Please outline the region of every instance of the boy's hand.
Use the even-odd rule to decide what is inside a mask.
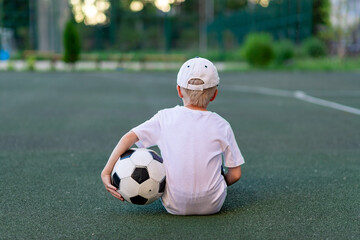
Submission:
[[[122,201],[124,201],[124,198],[117,192],[117,188],[111,184],[111,179],[110,175],[105,175],[101,174],[101,177],[104,185],[107,191],[111,194],[116,198]]]
[[[107,191],[111,193],[114,197],[120,199],[118,200],[124,201],[124,198],[117,192],[117,188],[111,184],[111,177],[110,175],[114,166],[121,155],[139,140],[135,133],[132,131],[130,131],[121,138],[117,145],[114,149],[111,155],[108,160],[108,161],[103,170],[101,173],[101,178],[105,187]]]

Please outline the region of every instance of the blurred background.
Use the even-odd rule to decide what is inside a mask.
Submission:
[[[22,60],[22,67],[33,71],[39,68],[37,61],[49,61],[49,69],[58,69],[57,65],[51,65],[59,62],[74,63],[79,61],[110,62],[159,62],[183,61],[190,57],[201,55],[214,61],[229,62],[244,62],[250,66],[263,67],[293,67],[300,61],[304,64],[311,59],[319,59],[319,67],[329,67],[345,59],[355,60],[357,66],[360,49],[360,0],[354,0],[0,0],[0,59],[8,63],[0,65],[0,69],[14,69],[14,62]],[[333,62],[328,63],[330,56]]]

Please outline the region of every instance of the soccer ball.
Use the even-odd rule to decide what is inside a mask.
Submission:
[[[111,177],[112,184],[118,188],[118,191],[123,197],[127,201],[134,204],[143,205],[148,204],[153,202],[162,196],[164,192],[166,182],[165,171],[162,158],[155,152],[149,149],[143,148],[131,148],[122,155],[115,165],[112,172]]]

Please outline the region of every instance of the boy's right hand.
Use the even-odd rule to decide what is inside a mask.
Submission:
[[[124,198],[117,192],[117,188],[111,184],[111,179],[110,175],[101,174],[101,177],[104,185],[107,191],[111,194],[116,198],[122,201],[124,201]]]
[[[122,137],[114,149],[108,160],[108,161],[103,170],[101,173],[101,178],[106,189],[109,192],[116,198],[124,202],[124,198],[117,192],[117,188],[111,184],[111,177],[110,175],[114,166],[121,155],[139,140],[135,133],[132,131],[130,131]]]

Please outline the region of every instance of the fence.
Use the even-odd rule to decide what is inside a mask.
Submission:
[[[133,13],[121,9],[119,0],[110,0],[111,6],[110,13],[110,24],[99,26],[87,26],[79,23],[83,51],[119,51],[123,52],[137,50],[166,51],[171,50],[199,50],[199,17],[196,11],[189,13],[184,11],[179,14],[150,14],[145,12]],[[311,35],[312,21],[312,0],[271,0],[269,6],[265,8],[258,5],[249,4],[245,9],[238,11],[218,11],[213,20],[206,28],[208,39],[208,49],[231,49],[237,47],[248,33],[252,31],[264,31],[269,32],[276,38],[288,38],[298,43],[303,39]],[[54,52],[61,52],[62,25],[69,14],[64,14],[69,10],[67,6],[68,0],[0,0],[3,4],[3,27],[13,29],[17,45],[20,50],[29,49]],[[221,0],[217,3],[226,2]]]
[[[275,39],[284,38],[288,38],[295,42],[299,42],[311,35],[312,25],[312,0],[275,0],[270,2],[269,6],[265,8],[258,5],[251,5],[246,9],[240,11],[229,15],[223,14],[216,18],[208,27],[208,32],[217,36],[218,44],[223,47],[226,37],[223,33],[230,32],[235,36],[237,43],[241,43],[246,35],[250,32],[257,31],[268,32],[272,34]]]

